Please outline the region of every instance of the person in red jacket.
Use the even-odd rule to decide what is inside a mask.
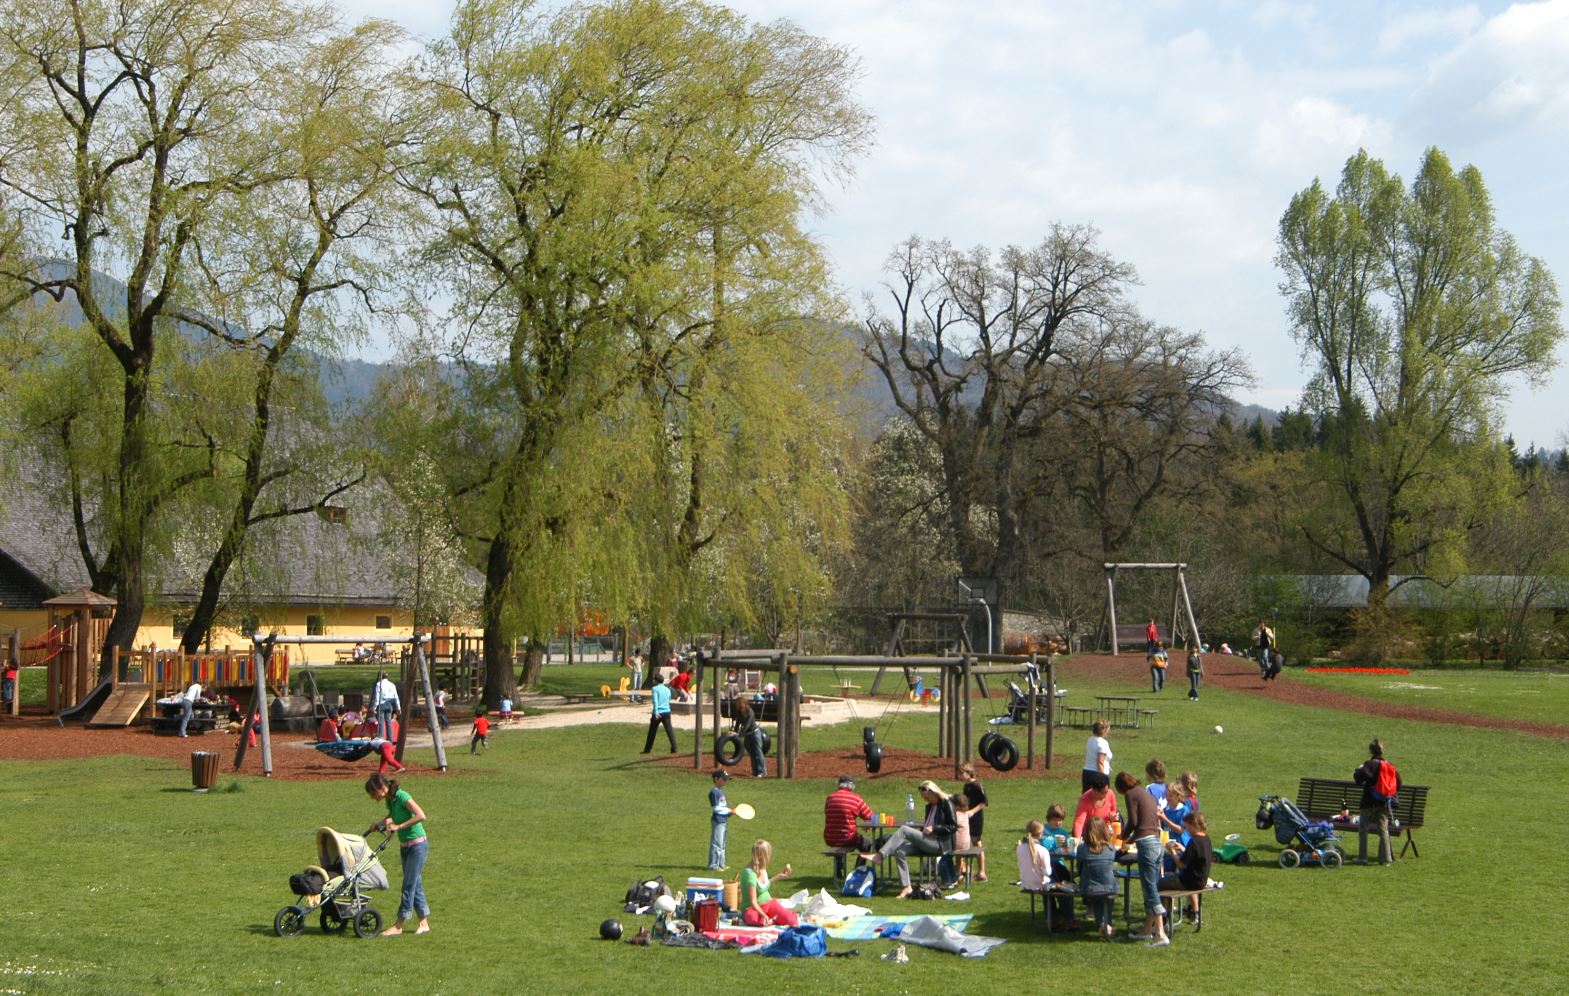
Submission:
[[[692,698],[690,690],[693,679],[692,670],[686,665],[682,665],[675,677],[669,683],[671,691],[678,701],[688,701]]]

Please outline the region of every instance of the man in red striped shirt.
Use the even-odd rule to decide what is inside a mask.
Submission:
[[[857,830],[857,819],[870,820],[876,815],[863,798],[855,792],[853,779],[846,774],[838,778],[838,788],[827,796],[824,809],[825,815],[824,841],[830,848],[850,848],[857,852],[872,850],[873,843],[868,837]],[[844,878],[843,856],[835,856],[835,878]]]

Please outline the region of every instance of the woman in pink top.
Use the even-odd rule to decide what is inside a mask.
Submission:
[[[1116,799],[1109,785],[1098,785],[1084,792],[1079,799],[1073,825],[1073,837],[1083,838],[1086,821],[1092,817],[1100,817],[1109,823],[1117,819],[1117,808]]]

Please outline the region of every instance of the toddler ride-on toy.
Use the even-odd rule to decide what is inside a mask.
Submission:
[[[338,833],[328,826],[317,830],[318,854],[322,865],[311,867],[290,879],[291,890],[300,898],[296,903],[282,908],[275,917],[274,928],[279,937],[294,937],[302,934],[306,917],[312,909],[320,909],[320,925],[324,933],[339,934],[351,925],[357,937],[374,937],[381,931],[382,915],[370,905],[370,899],[362,890],[389,888],[390,884],[385,870],[379,861],[379,856],[393,838],[393,834],[383,830],[381,842],[372,848],[364,836]],[[374,826],[366,830],[367,835],[380,828]]]
[[[1240,834],[1228,834],[1224,843],[1214,849],[1214,855],[1217,860],[1224,863],[1243,865],[1249,864],[1251,860],[1249,849],[1240,842]]]
[[[1255,823],[1260,830],[1273,827],[1276,841],[1286,846],[1279,858],[1280,867],[1289,869],[1304,864],[1316,864],[1330,869],[1342,867],[1344,857],[1340,839],[1328,821],[1312,821],[1289,798],[1273,795],[1261,796]]]

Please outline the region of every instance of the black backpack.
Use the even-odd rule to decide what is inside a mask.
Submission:
[[[652,905],[659,897],[672,895],[663,877],[659,875],[651,879],[637,881],[626,891],[624,911],[635,913]]]

